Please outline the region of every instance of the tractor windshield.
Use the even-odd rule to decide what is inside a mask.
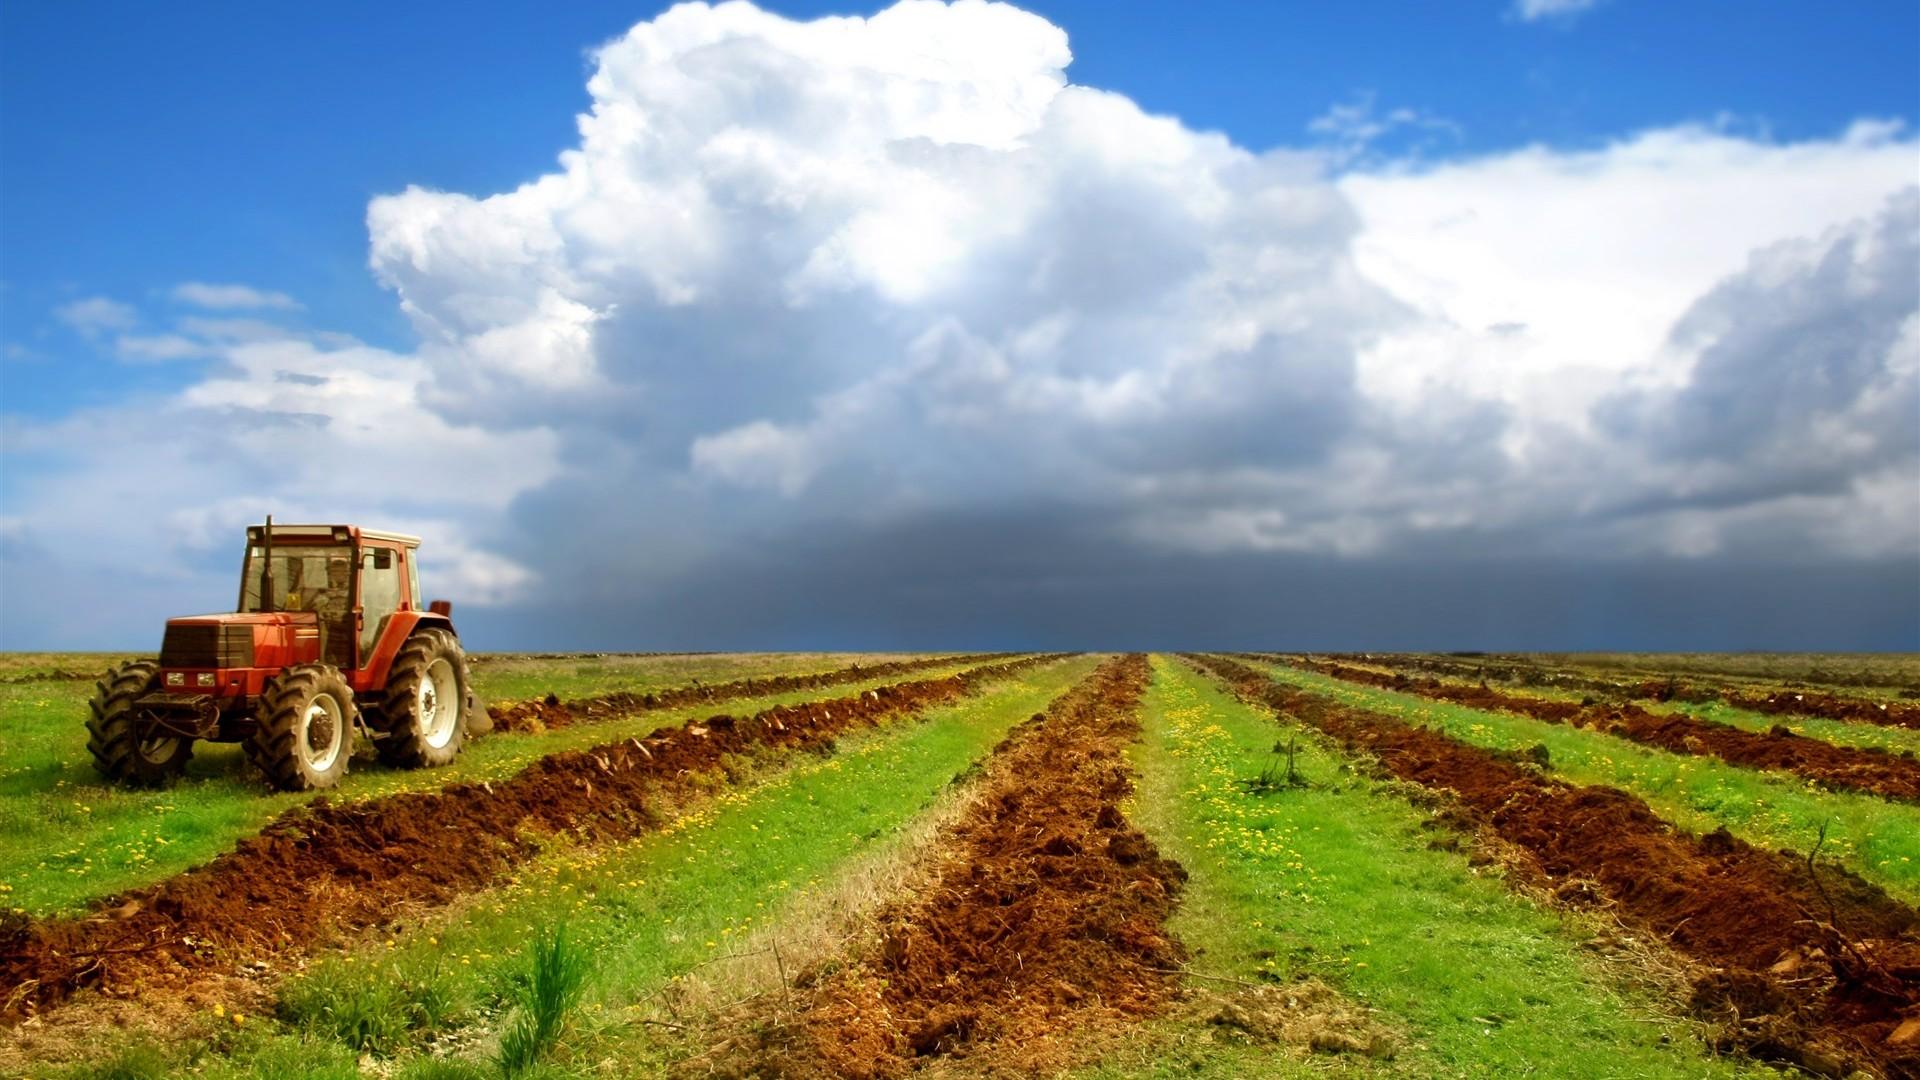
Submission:
[[[351,609],[352,549],[349,545],[303,545],[276,543],[272,547],[271,569],[273,594],[270,609],[281,611],[310,611],[336,616]],[[248,548],[243,570],[240,612],[255,612],[268,609],[261,604],[262,546],[252,545]]]

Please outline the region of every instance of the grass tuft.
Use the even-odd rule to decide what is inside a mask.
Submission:
[[[66,1075],[68,1080],[165,1080],[173,1074],[172,1066],[166,1055],[156,1046],[144,1043],[125,1048],[103,1062],[82,1067]]]
[[[413,1059],[395,1074],[396,1080],[488,1080],[490,1074],[481,1067],[469,1062],[453,1059],[425,1057]]]
[[[389,1056],[408,1036],[410,1018],[396,982],[385,979],[365,980],[347,977],[331,978],[322,977],[298,981],[283,995],[279,1004],[280,1019],[306,1034],[338,1043],[355,1052]]]
[[[1239,780],[1239,784],[1251,795],[1263,795],[1282,790],[1308,787],[1311,783],[1298,771],[1296,761],[1298,751],[1297,736],[1290,736],[1287,740],[1275,743],[1272,749],[1272,756],[1257,777]],[[1282,755],[1284,755],[1284,771],[1282,767]]]
[[[542,1059],[560,1039],[583,993],[590,963],[586,950],[569,939],[564,923],[543,931],[529,949],[527,980],[514,1018],[502,1035],[498,1060],[503,1076],[518,1076]]]

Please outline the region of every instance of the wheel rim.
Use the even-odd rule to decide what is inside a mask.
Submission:
[[[427,744],[435,749],[445,747],[453,736],[460,713],[457,681],[452,664],[443,657],[430,663],[420,682],[418,690],[417,712],[423,737]]]
[[[159,737],[140,740],[136,747],[137,755],[149,765],[162,766],[169,764],[175,755],[180,740],[176,737]]]
[[[316,695],[310,702],[302,716],[300,730],[296,733],[295,746],[308,767],[317,772],[327,772],[341,755],[345,739],[345,727],[342,708],[332,695],[322,693]]]

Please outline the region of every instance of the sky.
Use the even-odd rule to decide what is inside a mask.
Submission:
[[[245,523],[342,519],[421,533],[428,593],[450,598],[470,648],[1500,648],[1920,650],[1920,6],[1525,0],[1445,5],[907,1],[891,7],[791,3],[703,5],[5,5],[0,30],[0,648],[150,648],[165,618],[229,604]]]

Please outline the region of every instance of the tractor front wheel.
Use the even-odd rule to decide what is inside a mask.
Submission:
[[[134,712],[134,701],[147,692],[159,670],[155,661],[133,661],[105,673],[97,683],[90,704],[88,748],[95,768],[107,779],[141,787],[159,786],[182,774],[191,755],[191,739],[177,736],[142,737]]]
[[[244,743],[248,758],[281,790],[304,791],[332,788],[346,773],[353,746],[354,700],[349,686],[337,668],[322,664],[305,664],[288,667],[264,693],[258,710],[256,731]]]
[[[393,661],[382,706],[372,722],[385,736],[376,742],[380,756],[389,763],[410,768],[446,765],[459,754],[467,734],[468,664],[457,638],[449,631],[435,627],[419,630],[409,637]]]

